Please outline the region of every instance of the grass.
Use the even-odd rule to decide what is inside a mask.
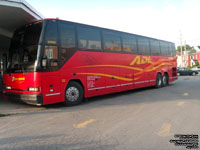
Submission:
[[[0,117],[4,117],[9,116],[12,114],[0,114]]]

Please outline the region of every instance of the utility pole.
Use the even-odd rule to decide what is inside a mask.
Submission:
[[[184,49],[185,49],[184,57],[187,61],[186,57],[187,55],[186,45],[186,41],[185,39]],[[187,63],[185,60],[184,64],[185,68],[187,66],[186,62]]]
[[[182,43],[182,33],[180,29],[180,42],[181,54],[181,67],[183,67],[183,56]]]

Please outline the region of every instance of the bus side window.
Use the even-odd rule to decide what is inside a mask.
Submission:
[[[137,42],[135,37],[133,36],[128,35],[124,34],[125,35],[122,35],[123,52],[132,53],[137,54]]]
[[[149,40],[147,38],[143,37],[139,37],[137,38],[138,46],[138,53],[141,54],[146,55],[150,55],[150,49]]]
[[[78,26],[77,30],[78,32],[78,47],[82,49],[98,50],[101,50],[101,40],[100,31],[98,29],[85,27],[83,26]]]
[[[48,21],[48,22],[46,34],[46,39],[45,43],[48,44],[57,44],[57,25],[56,21],[52,20]]]
[[[168,43],[163,41],[160,41],[161,53],[162,56],[169,56],[169,52]]]
[[[104,45],[104,50],[116,52],[120,52],[121,50],[121,43],[120,36],[117,34],[113,32],[111,32],[103,31],[103,35],[104,43],[103,41]]]
[[[66,60],[72,56],[75,51],[76,46],[75,33],[75,28],[73,24],[66,23],[62,22],[59,22],[58,26],[59,28],[59,32],[60,46],[61,50],[60,48],[61,58],[61,63],[64,64]]]
[[[176,51],[175,44],[173,43],[171,44],[172,50],[172,55],[175,56],[176,56]]]
[[[151,55],[156,56],[162,55],[161,54],[160,45],[158,40],[151,39],[150,42],[151,51]]]
[[[173,56],[173,51],[172,44],[170,43],[168,43],[169,51],[169,56]]]

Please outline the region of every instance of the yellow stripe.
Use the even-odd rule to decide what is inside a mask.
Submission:
[[[128,78],[121,77],[113,75],[108,74],[96,73],[78,73],[76,74],[85,75],[95,75],[107,77],[113,77],[120,80],[127,81],[131,81],[138,80],[140,77],[132,79]]]
[[[19,78],[14,78],[14,81],[22,81],[26,79],[23,77]]]
[[[179,102],[178,101],[177,106],[183,106],[185,102],[181,101],[183,102]]]
[[[87,126],[89,124],[94,122],[95,120],[96,119],[91,119],[89,120],[79,124],[74,124],[73,127],[76,128],[83,128]]]
[[[99,67],[114,67],[125,68],[134,70],[141,71],[136,74],[140,74],[144,72],[149,72],[155,70],[164,65],[173,65],[170,63],[163,63],[153,68],[150,67],[152,67],[156,65],[156,64],[162,62],[160,61],[155,62],[157,63],[152,64],[152,65],[147,67],[144,69],[134,67],[119,65],[92,65],[86,66],[74,67],[77,68],[84,68]]]
[[[86,66],[74,67],[77,68],[84,68],[97,67],[114,67],[125,68],[135,70],[141,71],[144,69],[133,67],[121,65],[88,65],[90,66]]]
[[[149,66],[144,69],[149,69],[158,64],[160,64],[164,62],[165,63],[169,63],[169,60],[164,59],[160,60],[159,60],[155,62]],[[170,62],[170,64],[171,64],[171,63]]]
[[[171,136],[172,135],[171,130],[171,124],[169,123],[164,123],[161,128],[159,132],[158,131],[157,135],[162,137]]]
[[[159,65],[150,69],[145,68],[144,70],[136,73],[133,75],[139,75],[145,72],[150,72],[155,70],[161,67],[162,66],[167,65],[171,65],[171,63],[163,63]]]
[[[162,66],[167,65],[171,65],[171,63],[163,63],[151,69],[144,70],[146,71],[144,72],[148,72],[153,71],[161,67]]]

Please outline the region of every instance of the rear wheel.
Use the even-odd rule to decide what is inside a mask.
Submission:
[[[162,84],[163,86],[167,86],[168,84],[168,74],[167,76],[166,72],[162,78]]]
[[[82,102],[84,95],[83,87],[77,82],[73,81],[71,81],[67,86],[66,90],[65,91],[65,105],[71,106],[74,105],[80,104]]]
[[[159,72],[156,77],[156,83],[155,87],[158,88],[162,87],[162,76]]]

